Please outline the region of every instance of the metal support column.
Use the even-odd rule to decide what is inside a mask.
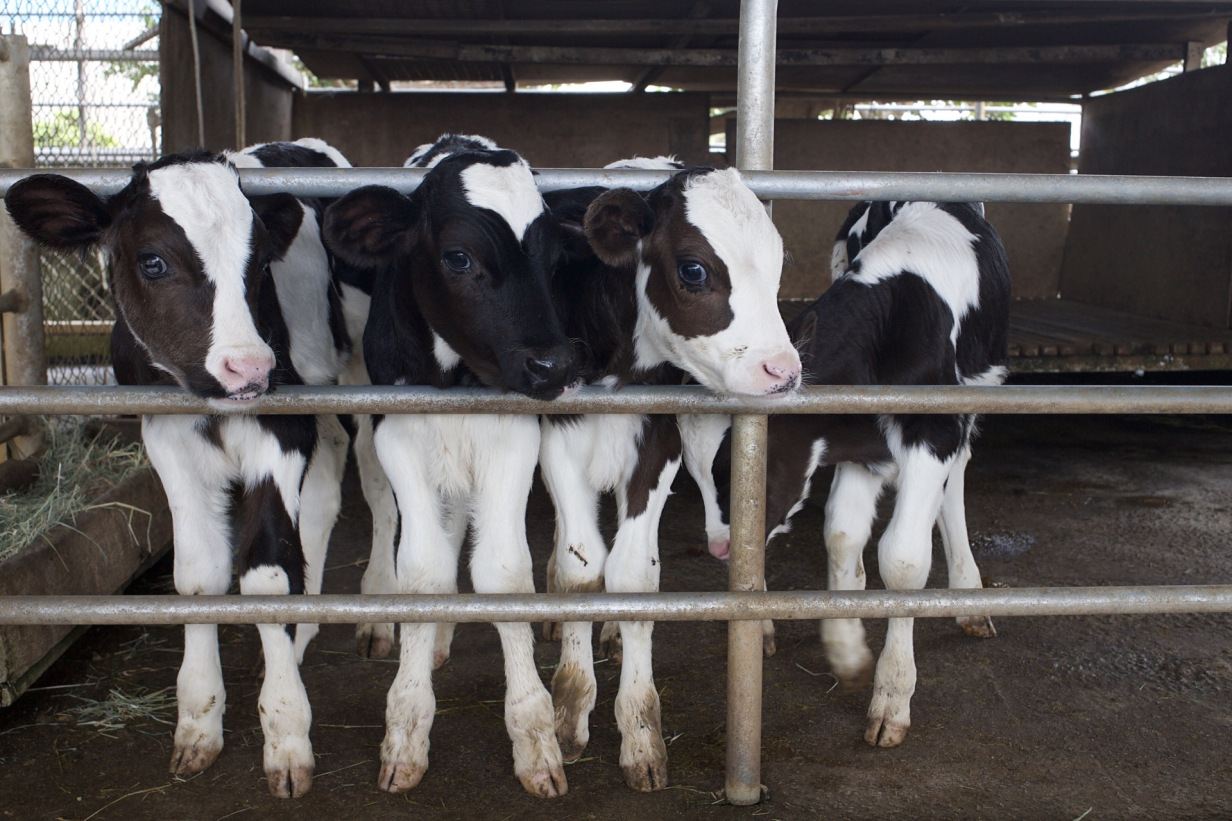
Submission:
[[[35,247],[15,226],[4,209],[0,207],[0,293],[6,296],[12,310],[4,313],[2,323],[4,385],[46,385],[46,363],[42,314],[41,286]],[[25,36],[0,35],[0,56],[0,113],[0,169],[29,168],[34,167],[34,154],[29,65],[31,52]],[[18,436],[10,444],[15,456],[25,458],[41,448],[41,436]]]
[[[758,804],[762,794],[760,771],[762,712],[762,638],[760,621],[746,620],[729,622],[727,734],[725,795],[733,805]],[[741,0],[738,71],[736,166],[742,170],[771,170],[773,166],[773,136],[777,0]],[[742,414],[734,416],[732,433],[731,550],[729,589],[733,591],[764,590],[766,437],[767,417]]]

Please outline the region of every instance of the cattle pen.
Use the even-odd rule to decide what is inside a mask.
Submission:
[[[1232,612],[1232,585],[841,592],[813,591],[765,592],[766,413],[1232,414],[1232,388],[1217,386],[1016,386],[919,388],[885,386],[870,388],[813,387],[773,404],[715,398],[698,387],[632,388],[615,393],[592,389],[549,403],[487,391],[370,387],[289,387],[260,401],[260,414],[313,413],[716,413],[733,415],[732,544],[728,593],[388,596],[326,594],[317,597],[19,596],[0,598],[0,624],[194,624],[537,621],[547,619],[729,622],[725,797],[733,805],[755,805],[763,795],[761,766],[762,654],[761,619],[948,617],[967,615],[1092,615]],[[734,160],[755,193],[765,201],[856,201],[872,199],[1081,204],[1232,207],[1232,178],[1210,176],[798,171],[774,171],[775,88],[777,0],[741,0]],[[208,406],[174,389],[43,386],[17,379],[0,389],[0,415],[11,418],[30,415],[204,413]],[[305,196],[337,196],[374,181],[410,192],[425,173],[414,169],[242,169],[239,174],[249,194],[285,192]],[[645,191],[667,178],[662,171],[543,169],[536,176],[541,190],[618,184]],[[128,175],[108,170],[70,169],[64,172],[102,194],[121,188]],[[33,270],[9,264],[4,287],[37,292],[37,285],[11,278]],[[0,169],[0,194],[30,172],[26,169]],[[1220,354],[1206,346],[1203,357]]]

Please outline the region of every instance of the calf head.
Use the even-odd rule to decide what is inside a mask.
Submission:
[[[559,232],[539,193],[529,167],[515,152],[464,143],[455,153],[432,153],[430,171],[410,197],[378,185],[355,190],[329,208],[325,222],[325,238],[338,255],[351,264],[382,267],[386,273],[374,296],[373,310],[394,312],[388,328],[404,327],[421,317],[431,335],[427,342],[439,371],[448,372],[462,362],[486,385],[544,399],[558,397],[575,379],[574,355],[551,302],[549,280],[560,254]],[[386,375],[378,372],[389,357],[369,354],[374,344],[389,345],[389,340],[371,338],[378,332],[375,313],[365,334],[365,356],[374,380],[379,383],[416,382],[425,374],[403,362]]]
[[[66,249],[100,245],[107,251],[109,280],[120,322],[127,326],[152,368],[169,374],[180,386],[226,410],[262,395],[269,389],[276,355],[258,330],[257,304],[270,261],[281,256],[297,232],[303,212],[290,194],[257,198],[250,204],[241,191],[237,172],[220,156],[196,151],[136,165],[130,183],[116,195],[104,199],[79,183],[60,175],[38,174],[19,181],[8,191],[4,202],[18,227],[46,246]]]
[[[764,208],[734,170],[695,169],[681,172],[645,196],[628,189],[612,189],[595,198],[585,214],[584,231],[594,251],[606,265],[635,269],[638,304],[636,352],[639,367],[650,368],[667,361],[685,370],[700,383],[721,393],[750,397],[771,398],[787,395],[799,386],[801,361],[787,334],[776,301],[783,261],[783,242]]]

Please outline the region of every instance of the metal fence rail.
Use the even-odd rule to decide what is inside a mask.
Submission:
[[[922,172],[741,171],[753,192],[763,199],[830,200],[834,201],[897,200],[1232,206],[1232,178],[1206,177]],[[287,191],[298,196],[337,197],[363,185],[380,184],[408,191],[417,187],[427,170],[404,168],[323,169],[319,168],[279,169],[239,169],[244,190],[253,196]],[[645,191],[665,181],[671,172],[624,169],[538,169],[535,176],[540,189],[546,191],[587,186],[623,186]],[[67,169],[56,171],[88,186],[100,194],[112,194],[123,188],[131,178],[129,171],[110,169]],[[32,170],[4,169],[0,171],[0,195]]]
[[[749,401],[720,397],[696,386],[630,386],[613,393],[601,388],[583,388],[570,396],[547,402],[484,388],[455,388],[447,390],[422,387],[369,386],[359,387],[284,387],[246,407],[245,412],[265,414],[396,413],[536,413],[540,414],[621,413],[705,413],[876,414],[901,413],[1064,414],[1132,413],[1145,414],[1228,413],[1232,408],[1232,386],[831,386],[806,388],[791,396],[775,400]],[[171,387],[0,387],[0,414],[190,414],[219,413],[218,407]]]
[[[1232,585],[987,589],[935,589],[912,591],[825,591],[674,593],[364,595],[258,596],[0,596],[0,625],[41,624],[91,625],[421,622],[499,622],[652,620],[657,621],[743,621],[854,618],[994,616],[1051,616],[1131,614],[1214,613],[1232,611]]]

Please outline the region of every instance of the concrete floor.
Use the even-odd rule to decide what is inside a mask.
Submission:
[[[258,645],[252,628],[223,628],[222,649],[228,696],[226,748],[211,770],[183,782],[167,775],[180,629],[92,629],[21,702],[0,714],[0,819],[419,818],[497,819],[802,818],[1154,818],[1231,817],[1232,616],[998,618],[996,639],[967,638],[950,620],[916,620],[919,679],[907,741],[896,749],[876,749],[861,741],[869,690],[847,695],[834,688],[814,622],[778,622],[778,654],[766,661],[763,778],[770,795],[758,808],[722,805],[726,627],[720,624],[664,623],[655,629],[656,682],[661,691],[671,787],[653,794],[633,794],[622,783],[612,706],[619,670],[609,664],[599,666],[599,700],[585,757],[567,768],[569,794],[549,802],[527,796],[514,777],[501,712],[503,677],[495,631],[483,624],[459,627],[451,661],[434,677],[438,702],[429,773],[414,791],[394,797],[376,789],[384,700],[395,665],[355,658],[351,627],[327,626],[305,660],[303,675],[313,704],[317,773],[312,792],[296,801],[277,801],[266,792],[256,708]],[[1229,583],[1232,575],[1232,422],[1221,418],[987,418],[968,473],[968,513],[976,556],[988,581],[1014,586]],[[705,552],[699,504],[687,477],[680,477],[660,534],[664,590],[721,590],[727,570]],[[772,589],[813,588],[823,584],[819,504],[800,512],[793,531],[770,548],[767,575]],[[353,493],[336,532],[326,590],[356,590],[368,527],[362,501]],[[549,502],[538,490],[531,501],[530,531],[540,589],[553,526]],[[141,581],[145,592],[171,589],[165,565]],[[542,641],[535,652],[547,680],[558,648]],[[885,623],[869,622],[870,642],[879,651]],[[945,578],[939,549],[931,585]],[[877,585],[875,550],[868,552],[870,579]]]

